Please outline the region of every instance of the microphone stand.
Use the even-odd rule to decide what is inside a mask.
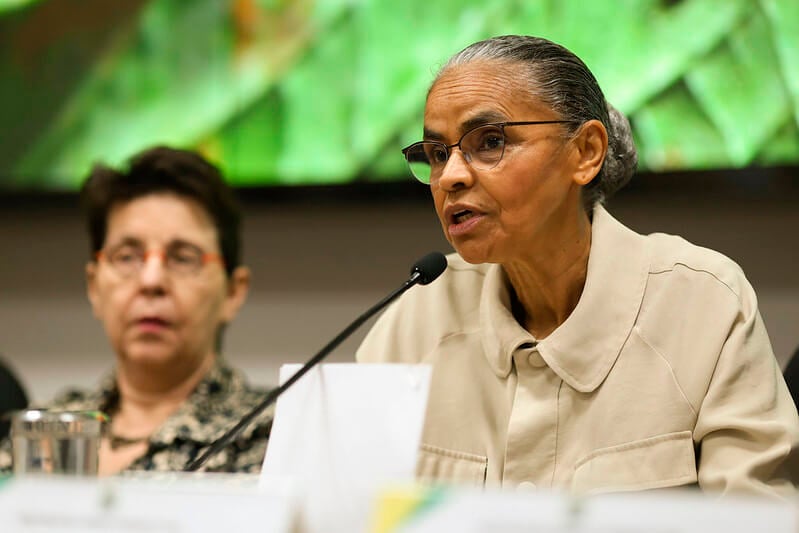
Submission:
[[[348,337],[365,322],[381,309],[386,306],[411,287],[418,283],[427,284],[426,274],[415,269],[411,275],[402,285],[358,317],[326,345],[283,384],[269,392],[265,399],[244,416],[238,423],[210,445],[208,449],[190,462],[184,467],[183,472],[193,472],[198,470],[213,456],[229,445],[232,440],[250,423],[267,408],[275,402],[277,398],[313,367],[326,357],[329,353]],[[439,272],[432,277],[438,277]]]

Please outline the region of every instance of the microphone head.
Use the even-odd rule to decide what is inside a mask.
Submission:
[[[429,284],[443,273],[447,266],[447,260],[444,254],[437,252],[431,252],[415,262],[411,270],[411,276],[418,274],[418,283],[422,285]]]

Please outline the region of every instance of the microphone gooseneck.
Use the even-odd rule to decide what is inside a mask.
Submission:
[[[326,345],[283,384],[269,392],[262,402],[241,418],[239,422],[214,442],[200,455],[186,464],[183,471],[188,472],[196,471],[200,468],[212,457],[229,445],[236,436],[267,408],[275,402],[277,398],[313,367],[315,366],[365,322],[407,290],[416,284],[425,285],[430,283],[442,274],[447,266],[447,261],[444,255],[439,252],[432,252],[415,262],[412,267],[410,277],[399,287],[358,317]]]

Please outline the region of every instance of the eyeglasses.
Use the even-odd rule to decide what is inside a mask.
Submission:
[[[224,260],[219,254],[205,252],[197,246],[187,243],[176,243],[169,246],[164,250],[145,250],[141,245],[124,243],[106,251],[102,250],[96,253],[96,258],[106,262],[122,277],[132,277],[140,272],[150,256],[159,256],[164,267],[169,273],[179,276],[190,276],[198,274],[208,262],[218,262],[224,266]]]
[[[489,170],[495,167],[503,157],[505,148],[505,128],[514,126],[572,123],[574,121],[558,120],[549,121],[531,121],[488,123],[476,127],[464,133],[457,143],[450,145],[436,141],[421,141],[412,144],[402,150],[411,172],[416,179],[425,184],[437,181],[450,157],[453,148],[458,147],[461,151],[466,162],[475,169],[482,170]]]

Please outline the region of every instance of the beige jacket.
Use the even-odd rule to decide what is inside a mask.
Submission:
[[[540,343],[517,323],[511,314],[508,281],[499,265],[471,265],[452,254],[447,271],[431,285],[410,290],[380,318],[356,354],[360,362],[431,363],[434,369],[418,473],[422,477],[444,482],[540,487],[564,487],[577,492],[651,489],[698,483],[705,491],[793,492],[781,466],[799,440],[799,418],[775,360],[754,293],[739,267],[723,255],[691,244],[678,237],[661,234],[642,236],[624,227],[599,206],[594,215],[587,279],[583,294],[571,317]]]

